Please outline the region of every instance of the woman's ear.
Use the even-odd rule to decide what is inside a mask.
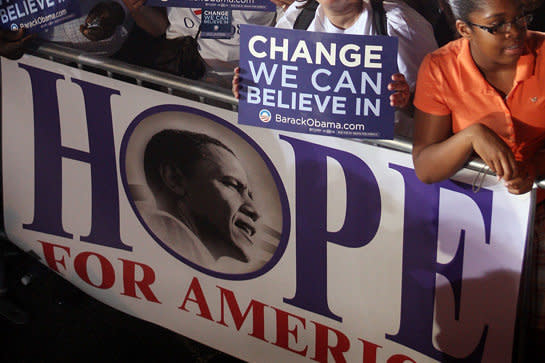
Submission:
[[[469,25],[465,22],[461,20],[456,20],[456,21],[455,25],[458,32],[461,36],[465,38],[470,39],[472,35],[472,30],[470,25]]]
[[[185,178],[181,171],[170,161],[163,161],[160,166],[160,174],[164,184],[169,190],[176,194],[183,197],[186,193],[185,182]]]

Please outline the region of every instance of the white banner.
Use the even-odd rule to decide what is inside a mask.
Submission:
[[[401,362],[460,361],[511,362],[519,288],[532,195],[512,196],[493,178],[486,176],[479,191],[474,173],[460,172],[454,179],[429,186],[417,181],[409,155],[338,138],[298,134],[239,125],[233,112],[160,93],[27,55],[18,61],[2,60],[2,139],[4,213],[7,236],[26,251],[32,250],[50,267],[88,294],[124,312],[158,324],[242,359],[263,362],[298,361]]]

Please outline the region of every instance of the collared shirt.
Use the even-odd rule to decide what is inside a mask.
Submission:
[[[397,61],[399,72],[404,74],[410,87],[414,90],[418,68],[425,55],[437,49],[437,44],[433,35],[433,29],[430,23],[412,8],[402,2],[384,1],[384,7],[387,19],[387,34],[398,38],[398,54]],[[346,29],[341,29],[333,25],[327,18],[321,5],[316,10],[315,15],[307,30],[312,31],[341,34],[362,35],[378,35],[373,22],[371,4],[364,0],[362,13],[353,25]],[[286,11],[283,17],[277,21],[276,28],[293,29],[296,19],[302,10],[303,2],[294,1]]]
[[[384,8],[387,20],[387,35],[398,38],[398,50],[397,63],[399,72],[404,75],[411,89],[414,90],[418,69],[425,55],[437,49],[437,45],[431,24],[427,21],[417,12],[402,1],[384,1]],[[362,12],[354,24],[346,29],[341,29],[332,24],[326,16],[321,5],[317,7],[314,18],[307,29],[309,31],[324,32],[338,34],[363,35],[377,35],[378,31],[375,27],[372,17],[372,11],[371,4],[364,0]],[[296,20],[302,10],[303,2],[294,1],[286,11],[283,17],[277,21],[276,28],[293,29]],[[396,136],[412,137],[413,125],[412,117],[401,111],[395,111],[395,132]]]
[[[475,64],[470,52],[469,42],[463,38],[450,43],[425,58],[419,71],[414,104],[419,110],[436,115],[451,115],[453,133],[458,132],[476,123],[483,123],[503,139],[513,152],[517,160],[522,161],[530,159],[536,151],[543,147],[545,139],[545,34],[528,31],[526,43],[527,51],[518,60],[513,87],[505,99],[488,83]]]

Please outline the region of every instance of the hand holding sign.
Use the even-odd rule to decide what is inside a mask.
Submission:
[[[24,53],[24,49],[23,49],[25,42],[34,37],[34,35],[25,35],[24,29],[20,29],[17,31],[12,31],[0,29],[0,55],[13,60],[19,59]]]
[[[238,99],[240,98],[240,92],[239,94],[240,84],[240,67],[236,67],[234,70],[234,73],[232,81],[232,92],[235,98]]]
[[[393,82],[388,84],[388,90],[395,92],[390,96],[390,105],[394,107],[400,108],[404,108],[409,105],[410,95],[410,88],[403,74],[399,73],[394,73],[391,78]]]

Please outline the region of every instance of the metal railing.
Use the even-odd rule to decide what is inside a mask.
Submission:
[[[146,87],[146,83],[164,88],[168,94],[177,91],[193,95],[198,98],[200,102],[207,103],[214,101],[225,104],[224,108],[228,107],[236,111],[238,107],[238,100],[232,96],[231,90],[208,83],[187,79],[147,68],[133,65],[115,59],[87,54],[78,50],[50,43],[40,43],[27,50],[30,54],[55,61],[74,63],[78,68],[89,67],[106,72],[107,77],[121,76],[130,78],[138,85]],[[410,139],[402,138],[396,138],[392,140],[358,140],[363,143],[382,147],[406,153],[412,153],[412,143]],[[481,159],[475,158],[466,164],[464,168],[493,175]],[[545,189],[545,179],[536,182],[539,188]]]

